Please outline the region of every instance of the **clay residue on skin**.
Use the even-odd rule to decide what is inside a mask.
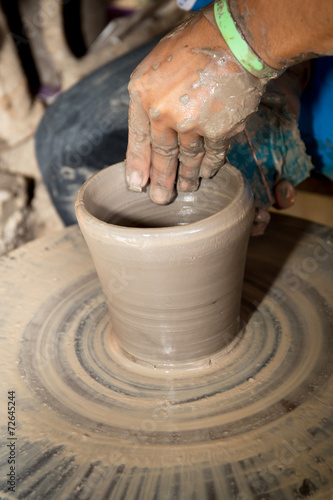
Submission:
[[[190,98],[188,94],[186,94],[180,97],[180,102],[185,105],[188,105],[190,102]]]
[[[244,90],[243,81],[243,75],[240,79],[235,75],[229,79],[224,79],[223,86],[216,85],[211,95],[213,101],[223,102],[225,98],[226,89],[230,88],[230,95],[229,99],[225,104],[223,108],[212,114],[211,107],[211,103],[205,103],[202,108],[200,118],[204,123],[204,127],[205,136],[210,137],[221,137],[221,135],[229,136],[233,134],[236,126],[243,124],[248,115],[256,111],[261,93],[261,85],[257,88],[252,88]]]
[[[201,108],[199,122],[204,131],[204,136],[210,138],[215,137],[220,139],[228,133],[232,135],[235,127],[243,124],[248,115],[256,111],[261,94],[263,90],[263,82],[248,73],[230,73],[219,75],[213,70],[211,61],[203,70],[197,72],[202,86],[210,89],[210,95],[211,99],[205,101]],[[215,62],[220,65],[225,65],[228,58],[222,57]],[[213,59],[218,57],[218,53],[215,51]]]
[[[199,80],[195,81],[192,85],[192,87],[194,90],[198,89],[201,85],[201,81]]]
[[[200,151],[202,147],[202,144],[203,142],[201,138],[196,141],[193,141],[189,143],[189,147],[195,151],[196,152]]]
[[[221,51],[217,51],[210,49],[192,49],[191,51],[192,53],[208,55],[210,58],[215,59],[218,64],[222,66],[225,62],[226,58],[225,60],[224,53],[222,55]]]
[[[132,182],[131,179],[130,175],[126,176],[126,177],[128,188],[130,191],[139,193],[142,192],[142,188],[139,184],[135,183]]]
[[[166,61],[169,62],[172,60],[172,56],[170,55],[171,56],[167,57]]]
[[[249,114],[256,110],[263,91],[265,82],[253,76],[242,69],[230,72],[229,65],[238,65],[230,55],[217,51],[208,51],[204,50],[197,52],[204,53],[210,60],[207,65],[197,72],[199,80],[195,82],[196,89],[205,88],[204,94],[209,92],[209,98],[203,99],[196,122],[196,128],[202,131],[201,135],[205,138],[205,155],[202,161],[200,173],[200,177],[210,177],[224,164],[229,138],[243,130],[245,121]],[[176,127],[179,132],[187,132],[194,129],[193,124],[193,119],[188,118]]]
[[[158,119],[160,117],[160,113],[158,109],[154,108],[150,108],[149,111],[149,117],[153,120]]]
[[[154,70],[157,70],[159,66],[159,63],[155,64],[152,66],[153,71]]]
[[[192,49],[191,53],[204,56],[203,60],[208,62],[202,68],[197,71],[198,79],[191,84],[192,89],[188,93],[184,93],[178,98],[181,105],[186,106],[189,112],[183,113],[183,119],[176,124],[177,133],[184,134],[199,131],[200,136],[205,138],[205,154],[202,160],[200,176],[208,178],[215,174],[224,162],[228,144],[229,138],[242,130],[247,116],[256,110],[264,87],[264,82],[244,71],[231,55],[227,54],[223,51],[206,49]],[[198,158],[194,151],[192,155],[187,155],[184,162],[185,171],[189,172],[192,168],[197,171]],[[187,186],[183,181],[178,187],[182,190],[182,186]],[[194,107],[188,105],[194,103]]]
[[[177,131],[180,133],[186,133],[192,130],[196,125],[196,120],[192,119],[187,119],[182,122],[177,124]]]
[[[185,64],[189,58],[196,62],[194,71],[187,77],[186,72],[182,73],[180,83],[176,82],[175,89],[166,89],[168,102],[172,103],[168,118],[163,111],[156,113],[155,109],[165,110],[160,104],[164,96],[156,94],[153,108],[149,110],[149,104],[146,99],[146,111],[151,121],[150,139],[153,153],[150,160],[152,187],[156,182],[156,172],[161,170],[159,165],[158,150],[155,151],[156,142],[164,147],[162,153],[165,158],[169,148],[168,139],[164,143],[160,133],[157,138],[154,121],[159,118],[160,132],[165,126],[167,118],[171,124],[170,129],[174,130],[181,134],[193,133],[205,138],[205,154],[202,160],[201,171],[198,155],[192,152],[186,156],[183,166],[186,173],[180,186],[186,186],[186,178],[191,176],[190,170],[197,172],[197,176],[210,177],[224,164],[229,138],[243,130],[245,119],[256,110],[264,88],[264,82],[245,71],[243,67],[236,61],[233,55],[221,47],[214,50],[206,46],[194,45],[185,40],[184,44],[179,47],[181,54],[180,58]],[[146,90],[140,89],[140,94],[144,101],[151,82],[147,81]],[[161,59],[154,58],[153,62],[164,61],[171,56],[169,51],[164,53]],[[158,71],[163,73],[164,80],[168,72],[161,64]],[[176,29],[175,33],[168,35],[171,37],[184,28],[187,22]],[[154,81],[151,67],[146,69],[147,75]],[[177,166],[174,162],[172,168],[167,167],[168,172],[172,169],[176,170]],[[148,161],[145,167],[148,173]]]

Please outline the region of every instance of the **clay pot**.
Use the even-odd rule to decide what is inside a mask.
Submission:
[[[213,179],[202,180],[200,189],[193,193],[179,193],[174,202],[166,206],[155,205],[149,198],[148,192],[136,193],[130,192],[126,186],[124,164],[120,163],[107,168],[92,176],[79,190],[76,201],[76,212],[78,221],[94,262],[111,316],[113,342],[132,359],[155,367],[166,366],[178,366],[200,360],[207,360],[234,340],[240,330],[239,313],[246,252],[254,213],[252,194],[248,184],[240,172],[229,164],[225,165]]]

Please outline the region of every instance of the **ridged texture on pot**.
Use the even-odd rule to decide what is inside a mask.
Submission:
[[[157,366],[181,364],[209,357],[233,342],[240,330],[239,312],[245,260],[249,236],[253,218],[253,203],[250,188],[240,172],[230,165],[226,164],[213,179],[202,180],[200,189],[193,193],[179,193],[175,201],[168,206],[160,206],[151,202],[147,192],[135,193],[128,191],[125,181],[124,164],[117,164],[101,171],[87,181],[79,191],[76,202],[76,211],[79,224],[92,256],[112,318],[112,331],[120,348],[139,362],[145,362]]]

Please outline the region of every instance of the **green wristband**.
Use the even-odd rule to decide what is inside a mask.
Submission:
[[[234,20],[228,8],[227,0],[216,0],[214,7],[214,13],[216,22],[220,30],[222,35],[234,56],[245,69],[253,75],[259,78],[274,78],[282,74],[283,70],[278,70],[271,67],[261,60],[251,48],[238,30]]]

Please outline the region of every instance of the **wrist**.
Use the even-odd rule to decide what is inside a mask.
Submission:
[[[278,77],[283,72],[284,67],[280,68],[271,66],[264,61],[253,48],[240,29],[231,12],[228,0],[215,0],[214,5],[214,16],[216,25],[221,33],[230,50],[241,65],[250,73],[260,79],[269,79]],[[207,15],[211,16],[211,11],[209,11]]]
[[[259,3],[251,2],[251,0],[235,0],[229,3],[229,7],[231,14],[244,37],[251,44],[253,48],[266,63],[281,70],[286,68],[288,65],[284,57],[281,57],[274,48],[274,35],[267,23],[267,18],[263,19],[263,17],[258,10],[260,10]]]
[[[257,54],[270,66],[280,69],[286,68],[302,61],[321,55],[327,55],[332,54],[333,46],[333,3],[329,0],[292,0],[239,0],[229,0],[229,8],[238,27]]]

